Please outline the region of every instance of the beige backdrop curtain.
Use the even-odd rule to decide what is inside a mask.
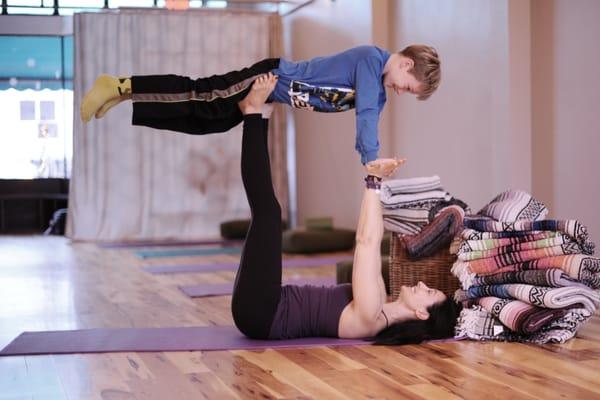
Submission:
[[[131,126],[131,102],[125,102],[113,109],[102,119],[83,125],[76,114],[74,120],[74,150],[67,225],[67,235],[74,240],[96,240],[107,241],[151,239],[191,239],[217,236],[220,222],[228,219],[249,217],[249,211],[240,175],[241,125],[226,133],[198,136]],[[74,103],[77,111],[83,94],[91,87],[97,75],[104,73],[122,76],[170,73],[198,77],[222,73],[247,66],[263,58],[281,56],[281,21],[278,15],[251,12],[220,10],[198,10],[183,12],[126,10],[117,12],[77,14],[74,19],[75,55]],[[275,188],[285,216],[288,206],[285,130],[285,112],[277,105],[270,126],[270,150]]]

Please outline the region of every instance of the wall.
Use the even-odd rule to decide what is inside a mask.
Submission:
[[[597,200],[600,196],[600,180],[598,176],[598,153],[600,149],[600,130],[598,120],[600,109],[600,81],[597,75],[597,67],[600,63],[600,47],[597,42],[600,35],[600,2],[593,0],[533,0],[531,10],[532,34],[532,85],[533,159],[534,193],[551,206],[552,215],[558,218],[578,218],[590,228],[591,237],[597,241],[600,236],[600,213]]]
[[[517,0],[468,0],[426,1],[412,0],[395,1],[383,0],[368,2],[337,0],[333,1],[319,1],[287,19],[289,56],[297,60],[335,52],[359,44],[372,43],[395,51],[413,43],[433,44],[441,55],[443,67],[443,82],[438,92],[427,101],[421,102],[408,95],[397,97],[391,91],[380,124],[381,155],[407,157],[408,161],[398,176],[409,177],[439,174],[447,189],[477,210],[499,192],[511,188],[532,191],[531,51],[530,1]],[[322,115],[294,110],[296,134],[297,202],[299,222],[310,216],[333,215],[337,224],[350,227],[354,225],[360,204],[360,181],[363,171],[353,150],[354,115]]]
[[[528,2],[459,0],[438,2],[411,0],[391,3],[392,25],[392,45],[399,49],[414,43],[430,44],[437,49],[442,61],[442,83],[438,91],[428,101],[420,102],[407,95],[391,99],[393,148],[398,155],[407,157],[408,161],[403,172],[406,177],[439,174],[447,190],[468,203],[476,210],[501,191],[511,188],[531,189],[531,123],[527,108],[530,104],[528,42],[519,43],[513,32],[529,34],[528,10]]]
[[[355,136],[355,125],[354,112],[323,114],[300,110],[292,110],[295,130],[298,223],[302,226],[306,217],[332,216],[336,226],[352,228],[356,226],[363,185],[362,180],[364,174],[358,153],[354,150]],[[284,17],[287,57],[293,60],[302,60],[335,53],[354,46],[371,43],[371,2],[362,0],[316,0],[314,3],[289,16]]]

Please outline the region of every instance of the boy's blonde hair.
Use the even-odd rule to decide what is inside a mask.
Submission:
[[[404,56],[410,58],[414,61],[414,68],[410,71],[421,84],[422,86],[421,90],[417,97],[420,100],[425,100],[430,97],[433,92],[439,87],[441,76],[440,60],[437,51],[432,47],[425,45],[410,45],[398,53]]]

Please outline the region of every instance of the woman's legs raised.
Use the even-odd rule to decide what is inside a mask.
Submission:
[[[262,119],[261,108],[276,83],[276,77],[258,78],[249,94],[240,104],[244,119],[241,165],[242,178],[252,214],[252,221],[246,239],[234,287],[232,302],[232,313],[236,324],[241,331],[248,336],[258,338],[267,338],[280,299],[282,274],[281,267],[281,209],[273,189],[267,143],[267,123]]]

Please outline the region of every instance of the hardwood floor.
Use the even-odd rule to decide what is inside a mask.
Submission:
[[[242,398],[315,399],[503,399],[600,399],[600,318],[597,314],[580,332],[577,338],[563,345],[534,346],[504,343],[459,342],[396,347],[362,346],[292,350],[85,354],[46,356],[0,357],[0,399],[96,399],[113,400],[136,399],[238,399]],[[206,282],[225,282],[233,279],[234,272],[199,274],[151,275],[142,271],[140,265],[238,260],[236,255],[139,260],[131,249],[102,249],[93,244],[71,243],[61,237],[22,236],[0,236],[0,348],[24,330],[55,330],[100,327],[146,327],[228,325],[233,323],[229,310],[230,296],[190,299],[178,290],[178,285]],[[292,270],[294,274],[333,275],[336,267],[332,266]]]

